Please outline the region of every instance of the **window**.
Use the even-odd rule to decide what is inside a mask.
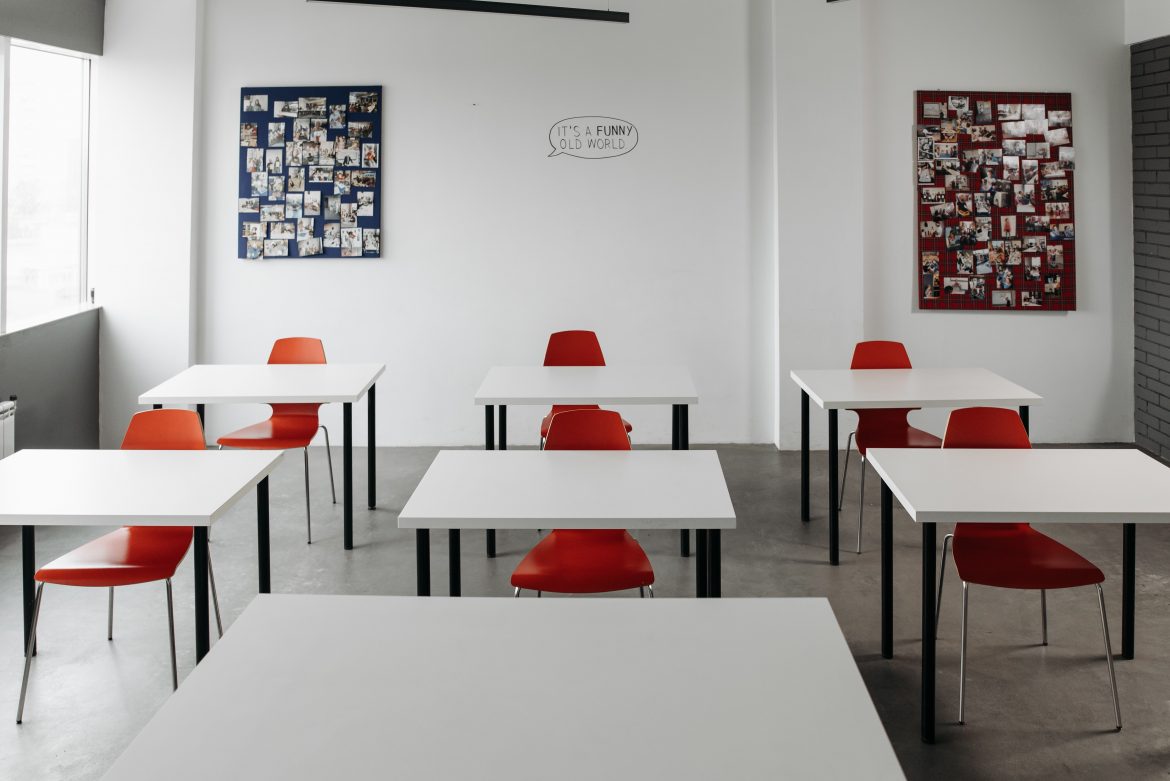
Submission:
[[[0,332],[44,321],[78,308],[85,299],[86,272],[89,63],[88,58],[0,38],[0,62],[8,84],[0,110],[0,144],[7,137],[6,148],[0,148],[0,182],[7,196],[0,203],[6,214],[0,216]]]

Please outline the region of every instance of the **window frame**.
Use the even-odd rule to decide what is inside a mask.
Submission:
[[[54,320],[85,308],[89,289],[89,208],[91,131],[92,55],[5,36],[0,36],[0,335],[9,333],[8,314],[8,262],[10,119],[11,75],[11,52],[13,48],[22,48],[81,60],[83,85],[81,111],[82,133],[80,156],[80,206],[78,287],[77,291],[76,309],[69,312],[57,312],[29,323],[22,323],[17,330]],[[92,292],[88,296],[92,303]]]

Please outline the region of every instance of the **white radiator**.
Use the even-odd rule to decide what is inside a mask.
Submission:
[[[0,459],[12,454],[15,450],[14,444],[15,438],[16,401],[0,402]]]

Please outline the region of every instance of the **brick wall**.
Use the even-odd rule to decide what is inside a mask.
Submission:
[[[1138,445],[1165,459],[1170,458],[1170,36],[1135,45],[1131,49],[1131,73],[1133,140],[1133,183],[1135,273],[1135,436]]]

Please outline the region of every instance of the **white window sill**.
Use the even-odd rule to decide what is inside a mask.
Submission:
[[[47,316],[43,319],[22,323],[18,326],[0,333],[0,337],[19,333],[41,327],[42,326],[61,321],[93,311],[101,309],[101,305],[92,305],[86,304],[80,306],[76,309],[63,311]]]

